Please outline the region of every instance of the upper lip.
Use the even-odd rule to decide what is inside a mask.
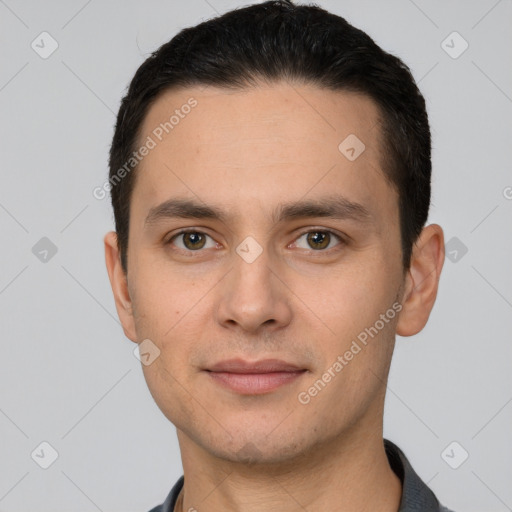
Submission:
[[[256,361],[246,361],[242,359],[231,359],[229,360],[221,361],[206,369],[207,371],[218,372],[223,372],[245,374],[252,374],[279,372],[295,372],[305,370],[305,369],[282,360],[276,359],[267,359]]]

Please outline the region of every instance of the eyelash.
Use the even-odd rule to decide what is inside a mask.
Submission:
[[[307,252],[316,254],[323,253],[329,253],[334,250],[340,245],[346,245],[347,242],[345,238],[339,234],[331,230],[327,229],[314,228],[310,228],[302,232],[296,237],[292,243],[294,243],[302,237],[310,233],[319,233],[328,234],[338,240],[339,243],[336,246],[329,249],[311,249]],[[183,234],[192,233],[196,233],[213,239],[210,235],[195,228],[186,228],[181,230],[166,241],[164,245],[171,245],[174,240]],[[198,253],[202,252],[203,249],[193,250],[177,248],[176,250],[185,252],[189,254]]]

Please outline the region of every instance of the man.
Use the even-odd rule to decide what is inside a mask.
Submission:
[[[416,474],[399,448],[383,438],[383,413],[386,384],[396,335],[411,336],[423,329],[434,303],[444,258],[443,231],[438,225],[425,226],[430,202],[430,134],[425,103],[407,67],[343,19],[314,6],[299,6],[283,0],[238,9],[180,32],[140,66],[121,105],[110,154],[110,184],[117,231],[105,235],[106,262],[118,312],[126,337],[139,344],[145,377],[155,402],[177,430],[184,473],[156,512],[187,511],[433,511],[446,510]]]

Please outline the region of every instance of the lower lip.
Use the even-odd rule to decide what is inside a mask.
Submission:
[[[292,372],[276,372],[257,374],[246,374],[223,372],[207,372],[212,378],[221,385],[241,394],[246,394],[251,395],[267,393],[272,391],[299,378],[307,370]]]

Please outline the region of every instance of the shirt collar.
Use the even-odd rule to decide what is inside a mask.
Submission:
[[[389,463],[392,469],[402,482],[402,496],[398,512],[440,512],[445,509],[440,507],[439,502],[434,494],[415,472],[405,455],[395,444],[388,440],[384,439],[384,444]]]

